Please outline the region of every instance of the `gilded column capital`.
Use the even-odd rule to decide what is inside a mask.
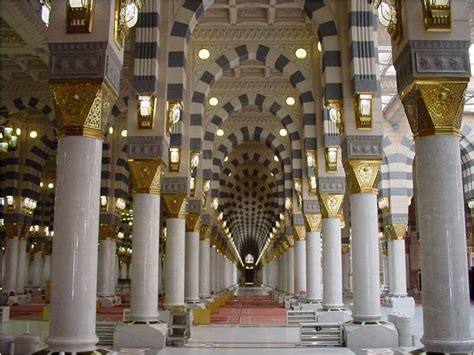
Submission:
[[[52,93],[59,133],[60,136],[81,136],[98,139],[102,140],[107,126],[107,119],[117,96],[113,90],[109,88],[107,84],[101,80],[94,81],[90,80],[87,81],[79,80],[55,81],[50,82],[50,88]]]
[[[22,235],[24,225],[17,223],[5,223],[4,225],[6,237],[8,239],[19,239]]]
[[[465,92],[470,78],[456,78],[440,77],[438,78],[421,79],[419,78],[415,79],[401,92],[400,97],[403,104],[413,133],[415,138],[423,136],[440,135],[452,135],[461,136],[460,132],[464,102]]]
[[[200,240],[203,240],[210,239],[209,234],[210,229],[209,225],[201,225],[199,230],[200,234]]]
[[[129,163],[130,171],[132,179],[132,182],[134,193],[139,193],[160,195],[161,191],[162,163],[160,160],[130,160]]]
[[[319,213],[305,213],[305,219],[306,225],[308,230],[312,232],[320,232],[321,230],[321,225],[322,215]]]
[[[342,212],[341,211],[341,206],[344,198],[344,194],[336,194],[322,193],[319,195],[320,207],[321,205],[322,218],[337,218],[341,219]]]
[[[387,240],[404,240],[406,236],[407,230],[407,224],[389,224],[384,227],[384,234]]]
[[[349,253],[350,249],[350,244],[341,244],[341,250],[342,254],[346,254]]]
[[[294,245],[294,239],[293,235],[287,235],[286,237],[286,241],[288,245],[288,247],[293,247]]]
[[[351,194],[362,193],[366,193],[377,194],[378,190],[376,185],[377,181],[377,177],[380,171],[381,164],[381,160],[348,160],[347,164],[346,173],[349,180],[348,182]]]
[[[198,213],[189,213],[189,211],[186,215],[186,231],[189,232],[195,232],[200,231],[200,223],[201,215]]]
[[[118,233],[119,228],[117,226],[109,224],[100,224],[99,227],[99,239],[102,240],[116,240]]]
[[[168,218],[179,218],[184,219],[186,215],[186,202],[187,194],[166,194],[161,197],[163,198]]]
[[[307,240],[306,239],[306,229],[304,225],[295,225],[297,226],[293,226],[293,234],[294,240],[301,241]]]

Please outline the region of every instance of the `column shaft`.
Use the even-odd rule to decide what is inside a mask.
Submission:
[[[343,291],[351,291],[351,287],[350,276],[351,269],[350,252],[345,252],[347,253],[342,254],[342,273]]]
[[[185,275],[183,255],[185,255],[185,218],[168,218],[166,222],[167,226],[168,235],[166,243],[166,264],[165,287],[165,307],[180,306],[185,304],[184,293]]]
[[[54,212],[54,229],[56,237],[53,244],[51,278],[50,335],[46,340],[51,351],[93,351],[98,340],[95,334],[96,310],[97,269],[99,217],[99,205],[101,170],[102,142],[93,138],[74,136],[67,136],[59,140],[57,159],[56,197]]]
[[[391,258],[391,266],[390,271],[391,279],[393,279],[392,284],[391,282],[392,287],[390,290],[390,295],[397,297],[403,297],[407,296],[406,283],[406,269],[405,246],[405,240],[393,240],[388,242],[391,247],[389,249],[389,261]]]
[[[295,293],[298,295],[306,295],[307,290],[306,275],[306,240],[296,240],[294,248],[295,250]]]
[[[16,291],[17,275],[18,264],[19,246],[19,238],[6,238],[5,262],[5,266],[3,282],[3,290],[5,293],[14,292]]]
[[[19,293],[23,293],[26,285],[26,276],[27,278],[26,269],[26,255],[27,257],[26,248],[26,239],[21,239],[19,240],[18,251],[18,257],[17,276],[16,291]]]
[[[199,294],[200,298],[208,298],[210,295],[210,244],[209,239],[204,239],[199,242],[200,246],[199,247],[200,260],[199,261]]]
[[[350,195],[352,238],[353,266],[353,298],[354,302],[353,307],[353,318],[357,322],[376,320],[381,318],[380,301],[379,260],[379,255],[377,201],[377,195],[374,193],[358,193]]]
[[[195,302],[199,301],[199,266],[200,262],[199,257],[200,251],[199,232],[186,232],[185,241],[185,300],[188,302]]]
[[[323,294],[323,307],[327,309],[332,308],[338,308],[343,307],[342,286],[342,266],[341,243],[341,239],[340,218],[322,218],[323,252],[323,277],[324,281]]]
[[[51,254],[46,254],[44,257],[44,269],[43,280],[45,281],[49,281],[51,277]]]
[[[116,243],[115,239],[105,239],[101,240],[99,248],[98,277],[98,287],[97,292],[98,296],[114,296],[115,292],[115,283],[114,279],[115,273],[115,265]]]
[[[42,284],[43,278],[43,265],[44,267],[43,260],[43,256],[41,252],[36,252],[35,254],[34,252],[33,263],[33,287],[39,288]]]
[[[295,292],[295,280],[294,275],[295,275],[294,271],[295,267],[295,260],[294,247],[289,247],[287,251],[288,259],[288,274],[287,272],[288,278],[287,280],[288,284],[288,291],[292,296]]]

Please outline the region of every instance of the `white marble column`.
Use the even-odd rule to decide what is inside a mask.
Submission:
[[[4,260],[5,262],[4,256],[4,252],[1,248],[0,250],[0,286],[4,285],[3,284],[4,266]]]
[[[339,308],[343,308],[342,283],[342,266],[341,243],[341,231],[340,218],[323,218],[322,221],[322,231],[321,231],[323,243],[323,277],[324,281],[323,292],[323,308],[328,309]]]
[[[173,217],[174,218],[168,218],[166,222],[168,234],[166,244],[166,252],[165,297],[165,305],[168,309],[173,306],[180,306],[185,304],[184,286],[185,282],[185,267],[184,263],[185,247],[185,219]]]
[[[101,171],[102,141],[98,139],[78,136],[67,136],[59,140],[57,160],[56,198],[54,212],[54,227],[55,235],[52,254],[51,285],[50,333],[46,340],[50,351],[76,352],[94,350],[98,339],[95,333],[96,307],[97,268],[99,217],[99,204]]]
[[[33,287],[37,288],[41,287],[41,286],[43,282],[43,273],[44,275],[43,269],[44,265],[42,252],[36,252],[34,253],[33,262]]]
[[[350,280],[351,266],[350,253],[350,249],[349,244],[344,244],[346,245],[343,245],[342,260],[342,273],[343,291],[349,292],[352,290],[352,286]],[[344,246],[346,246],[346,250],[344,250]]]
[[[287,251],[288,259],[287,258],[288,264],[288,274],[287,272],[288,278],[287,280],[288,284],[288,292],[290,295],[294,295],[295,291],[295,280],[294,275],[295,275],[294,271],[295,267],[295,258],[294,247],[290,246]]]
[[[288,279],[289,275],[288,262],[288,249],[287,249],[283,252],[282,257],[282,266],[283,270],[282,275],[283,275],[282,279],[283,283],[282,288],[285,293],[288,293],[289,291],[288,286],[289,282]]]
[[[26,271],[26,259],[27,255],[26,250],[26,239],[22,237],[19,241],[18,250],[18,260],[17,273],[16,292],[19,293],[24,293],[24,289],[26,285],[26,280],[27,276]]]
[[[401,239],[402,240],[392,240],[388,241],[389,249],[390,271],[391,279],[392,279],[390,291],[390,295],[397,297],[407,297],[406,280],[406,268],[405,245],[405,240]]]
[[[210,296],[210,253],[211,249],[210,246],[210,242],[208,238],[199,241],[199,259],[200,257],[199,264],[199,297],[203,299],[209,298]]]
[[[217,265],[216,260],[217,262],[216,250],[213,246],[210,249],[210,271],[209,275],[210,279],[210,291],[211,289],[213,295],[215,295],[217,291],[216,288],[216,281],[217,277],[216,273]]]
[[[421,341],[429,351],[444,352],[462,352],[472,351],[474,344],[470,324],[470,303],[469,296],[464,201],[458,136],[427,136],[416,138],[416,176],[417,208],[421,248],[421,261],[423,296],[423,317],[424,333]]]
[[[200,259],[199,261],[200,249],[199,232],[191,231],[187,231],[185,238],[185,298],[186,302],[199,302],[199,275]]]
[[[306,275],[306,240],[296,240],[294,248],[295,258],[295,295],[306,295],[307,290]]]
[[[5,266],[3,282],[3,292],[8,293],[16,291],[17,277],[18,262],[19,248],[19,240],[17,236],[13,237],[14,238],[7,237],[6,241],[5,260]]]
[[[127,271],[127,264],[125,262],[121,261],[120,264],[120,278],[122,279],[126,279],[128,278]]]
[[[45,281],[49,281],[51,276],[51,254],[45,254],[44,259],[44,269],[43,280]]]
[[[134,227],[132,243],[132,261],[133,267],[131,271],[131,297],[130,318],[135,321],[156,321],[158,318],[158,284],[159,270],[158,266],[159,260],[160,217],[160,205],[161,199],[159,194],[145,193],[136,193],[134,196]],[[109,247],[109,253],[113,253],[111,244]]]
[[[354,321],[359,322],[377,320],[381,319],[380,298],[379,259],[377,197],[376,193],[351,193],[350,198],[352,237],[353,287],[353,315]]]
[[[307,232],[307,242],[306,249],[307,255],[306,259],[307,263],[307,299],[310,301],[321,301],[322,299],[321,277],[322,273],[321,266],[321,243],[320,232],[316,231]]]
[[[98,278],[98,282],[97,295],[106,297],[115,296],[115,263],[116,241],[115,239],[104,239],[100,241],[99,251]]]
[[[119,258],[115,249],[114,254],[114,265],[115,263],[114,270],[114,287],[117,288],[118,286],[118,280],[120,277],[120,267]]]

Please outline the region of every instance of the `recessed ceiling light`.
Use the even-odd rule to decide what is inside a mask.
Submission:
[[[317,46],[318,51],[321,52],[322,52],[322,45],[320,41],[318,41]]]
[[[49,183],[48,186],[49,190],[50,189],[54,188],[54,184],[53,183]]]
[[[112,128],[114,127],[109,127],[109,134],[113,134],[114,129]]]
[[[33,132],[32,130],[29,134],[30,138],[34,138],[33,139],[37,137],[38,135],[38,133],[37,132],[33,130]]]
[[[224,159],[224,162],[227,162],[229,158],[228,157],[227,155]]]
[[[218,129],[216,133],[216,135],[220,137],[224,135],[224,133],[225,133],[223,129]]]
[[[122,130],[121,133],[122,138],[123,137],[127,137],[128,134],[127,130]]]
[[[278,156],[276,154],[274,157],[274,161],[278,162],[279,160]]]
[[[21,135],[21,129],[20,128],[16,128],[16,135],[19,136]]]
[[[307,51],[303,48],[298,48],[295,52],[295,56],[299,59],[304,59],[307,55]]]
[[[288,133],[286,129],[285,128],[281,128],[279,132],[280,136],[285,137],[287,134]]]
[[[208,49],[204,48],[200,50],[199,49],[198,55],[200,59],[205,60],[209,58],[210,56],[210,51]]]
[[[212,106],[217,106],[219,102],[219,100],[215,97],[211,97],[209,100],[209,104]]]
[[[294,97],[290,96],[289,95],[286,99],[286,104],[289,106],[293,106],[296,102]]]

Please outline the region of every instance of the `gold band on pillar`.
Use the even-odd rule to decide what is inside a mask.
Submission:
[[[52,93],[56,116],[58,123],[59,136],[80,136],[98,139],[102,140],[106,129],[108,116],[117,97],[113,90],[110,89],[106,83],[101,80],[94,81],[70,80],[64,82],[60,82],[54,81],[50,82],[50,88]]]
[[[186,202],[187,194],[166,194],[161,197],[163,198],[168,218],[179,218],[184,219],[186,216]]]
[[[307,229],[312,232],[320,232],[321,230],[321,223],[322,215],[318,213],[305,213],[305,220]]]
[[[160,195],[161,191],[162,164],[160,160],[130,160],[129,163],[131,176],[134,193],[139,193]]]
[[[293,226],[293,234],[294,240],[301,241],[307,240],[306,239],[306,229],[304,225],[295,225],[297,226]]]
[[[468,84],[469,78],[442,78],[420,79],[415,79],[401,93],[400,97],[405,109],[410,126],[415,138],[423,136],[438,135],[452,135],[461,136],[460,132],[464,102],[465,92]]]
[[[116,240],[118,233],[118,226],[116,226],[108,224],[100,224],[99,229],[99,239],[102,240]]]
[[[341,250],[342,254],[346,254],[349,253],[350,249],[350,244],[341,244]]]
[[[189,232],[196,232],[200,230],[200,214],[198,213],[187,213],[186,216],[186,231]]]
[[[14,223],[5,223],[4,225],[6,238],[9,239],[19,239],[22,235],[23,230],[23,226],[22,224]]]
[[[210,227],[207,225],[201,225],[200,228],[200,240],[203,240],[210,239],[209,235]]]
[[[343,201],[344,195],[342,194],[335,194],[321,193],[319,196],[319,200],[323,219],[324,218],[336,218],[341,219],[341,206]]]
[[[390,224],[385,226],[384,230],[384,234],[387,240],[404,240],[406,236],[407,230],[407,224]]]
[[[378,188],[376,187],[377,177],[380,171],[381,161],[379,160],[349,160],[347,164],[346,174],[347,174],[350,191],[351,194],[362,193],[366,193],[377,194]]]

